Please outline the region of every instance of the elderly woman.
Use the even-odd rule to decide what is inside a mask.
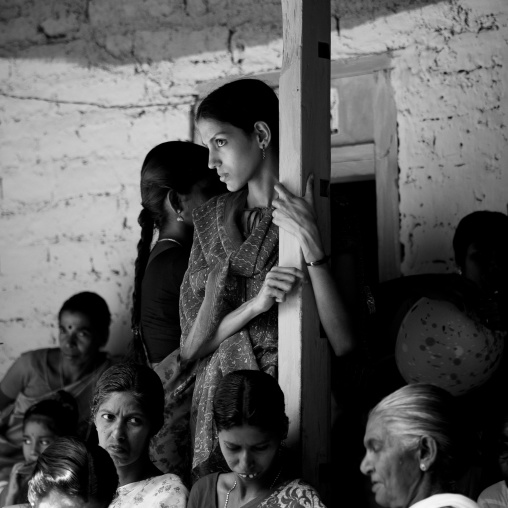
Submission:
[[[54,397],[59,390],[65,390],[75,397],[78,407],[81,427],[87,427],[90,413],[90,403],[97,378],[110,366],[110,361],[106,354],[99,350],[107,343],[111,318],[108,307],[103,298],[93,292],[83,292],[73,296],[65,301],[58,314],[59,328],[59,347],[34,350],[22,354],[9,369],[0,383],[0,480],[6,479],[13,464],[22,460],[23,428],[23,417],[28,408],[39,401]]]
[[[471,443],[467,441],[464,426],[456,407],[454,398],[443,389],[427,384],[406,385],[386,397],[370,412],[364,439],[366,453],[360,467],[362,473],[370,478],[375,499],[380,506],[388,508],[439,508],[443,507],[464,508],[477,508],[476,503],[463,495],[452,493],[454,483],[468,462],[467,454],[471,447]]]
[[[156,373],[147,366],[132,364],[120,364],[110,368],[102,375],[97,384],[92,406],[93,419],[97,429],[99,445],[107,451],[115,464],[119,479],[119,486],[116,498],[110,506],[114,508],[134,507],[170,506],[174,508],[185,508],[188,492],[178,476],[171,474],[163,474],[149,459],[149,444],[151,439],[162,427],[164,416],[164,393],[162,383]]]

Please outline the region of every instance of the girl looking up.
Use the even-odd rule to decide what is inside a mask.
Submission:
[[[214,91],[202,101],[197,111],[196,122],[203,143],[209,150],[208,167],[216,171],[230,192],[212,199],[194,212],[194,241],[188,268],[181,287],[180,309],[182,326],[181,355],[183,360],[199,360],[191,413],[195,429],[193,466],[195,477],[226,467],[219,451],[211,420],[213,396],[219,380],[229,372],[241,369],[259,369],[276,377],[278,358],[278,317],[276,304],[284,301],[287,294],[304,281],[305,275],[299,268],[278,266],[278,224],[296,235],[301,244],[306,262],[316,265],[309,268],[310,278],[313,282],[318,270],[322,286],[315,294],[321,320],[338,355],[345,352],[353,345],[349,324],[327,266],[310,198],[311,181],[308,186],[307,200],[295,197],[278,183],[279,161],[279,135],[278,98],[272,89],[260,80],[244,79],[228,83]],[[345,317],[337,327],[336,315]],[[293,230],[294,222],[299,224],[298,232]]]

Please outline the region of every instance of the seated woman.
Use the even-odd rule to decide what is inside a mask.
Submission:
[[[38,460],[32,477],[29,483],[28,499],[32,508],[107,508],[114,498],[118,481],[118,477],[113,462],[109,456],[102,448],[95,446],[88,447],[80,439],[69,437],[64,437],[56,440],[42,453]]]
[[[461,508],[477,508],[477,504],[463,495],[452,493],[454,483],[466,469],[475,448],[465,429],[468,421],[461,417],[456,401],[449,393],[442,389],[429,384],[414,384],[405,386],[386,397],[370,412],[364,439],[366,453],[360,467],[362,473],[370,478],[376,503],[384,508],[440,508],[444,507]]]
[[[295,235],[299,242],[312,284],[321,322],[335,353],[340,356],[354,346],[348,316],[327,264],[311,202],[312,180],[308,183],[306,199],[294,196],[278,183],[279,164],[278,141],[279,134],[278,99],[274,91],[264,82],[253,79],[242,79],[225,84],[203,99],[197,111],[196,122],[203,143],[209,150],[209,167],[216,170],[230,192],[210,200],[194,212],[195,234],[188,268],[181,287],[180,307],[182,328],[181,357],[187,361],[199,360],[191,412],[195,430],[193,465],[194,477],[219,470],[221,457],[218,450],[210,417],[215,389],[222,376],[238,369],[258,369],[277,377],[278,338],[278,312],[276,303],[284,302],[287,294],[300,285],[308,275],[298,268],[278,266],[278,235],[280,226]]]
[[[213,410],[213,419],[218,431],[220,449],[231,471],[227,473],[213,473],[202,478],[194,484],[189,497],[188,508],[247,508],[294,507],[325,508],[316,491],[300,479],[292,479],[281,448],[288,431],[288,419],[285,413],[283,393],[274,377],[262,372],[253,370],[243,370],[230,373],[221,380],[215,394]]]
[[[58,315],[60,348],[46,348],[27,352],[21,355],[10,368],[0,383],[0,479],[6,479],[13,464],[22,460],[23,426],[23,418],[26,410],[35,403],[54,396],[58,390],[65,390],[74,396],[78,405],[81,433],[86,434],[90,413],[90,404],[96,380],[108,368],[111,363],[107,355],[99,350],[107,343],[111,318],[107,304],[99,295],[89,292],[82,292],[71,297],[63,305]]]
[[[97,383],[92,405],[92,415],[98,434],[99,444],[109,453],[116,467],[119,479],[119,486],[116,499],[111,503],[112,508],[131,507],[171,506],[177,508],[185,508],[188,492],[178,476],[171,474],[163,474],[149,459],[149,442],[162,426],[164,417],[164,393],[161,381],[155,372],[146,366],[134,364],[119,364],[108,369],[101,377]]]
[[[0,495],[0,508],[9,505],[28,502],[28,482],[33,473],[37,459],[44,450],[59,437],[76,435],[78,416],[76,400],[65,391],[59,391],[54,398],[41,401],[30,407],[25,413],[23,423],[23,449],[24,461],[18,463],[13,466],[8,484],[2,491]]]

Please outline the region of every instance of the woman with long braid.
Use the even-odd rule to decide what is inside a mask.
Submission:
[[[132,322],[134,334],[132,354],[137,360],[152,366],[163,381],[166,399],[165,410],[165,425],[154,440],[152,448],[152,458],[164,472],[176,472],[183,475],[188,431],[188,413],[194,382],[193,365],[181,366],[179,355],[180,328],[179,315],[180,286],[188,264],[193,235],[192,210],[214,196],[227,191],[216,174],[208,168],[208,149],[189,142],[173,141],[159,144],[148,153],[142,166],[140,187],[142,209],[138,221],[141,227],[141,235],[135,267]]]

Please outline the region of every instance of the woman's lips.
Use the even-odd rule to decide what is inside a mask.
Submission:
[[[250,474],[244,473],[237,473],[241,478],[248,479],[252,479],[256,478],[259,474],[260,473],[248,473]]]
[[[128,453],[128,452],[127,448],[119,445],[111,445],[107,447],[107,450],[113,454],[118,455],[123,455]]]

